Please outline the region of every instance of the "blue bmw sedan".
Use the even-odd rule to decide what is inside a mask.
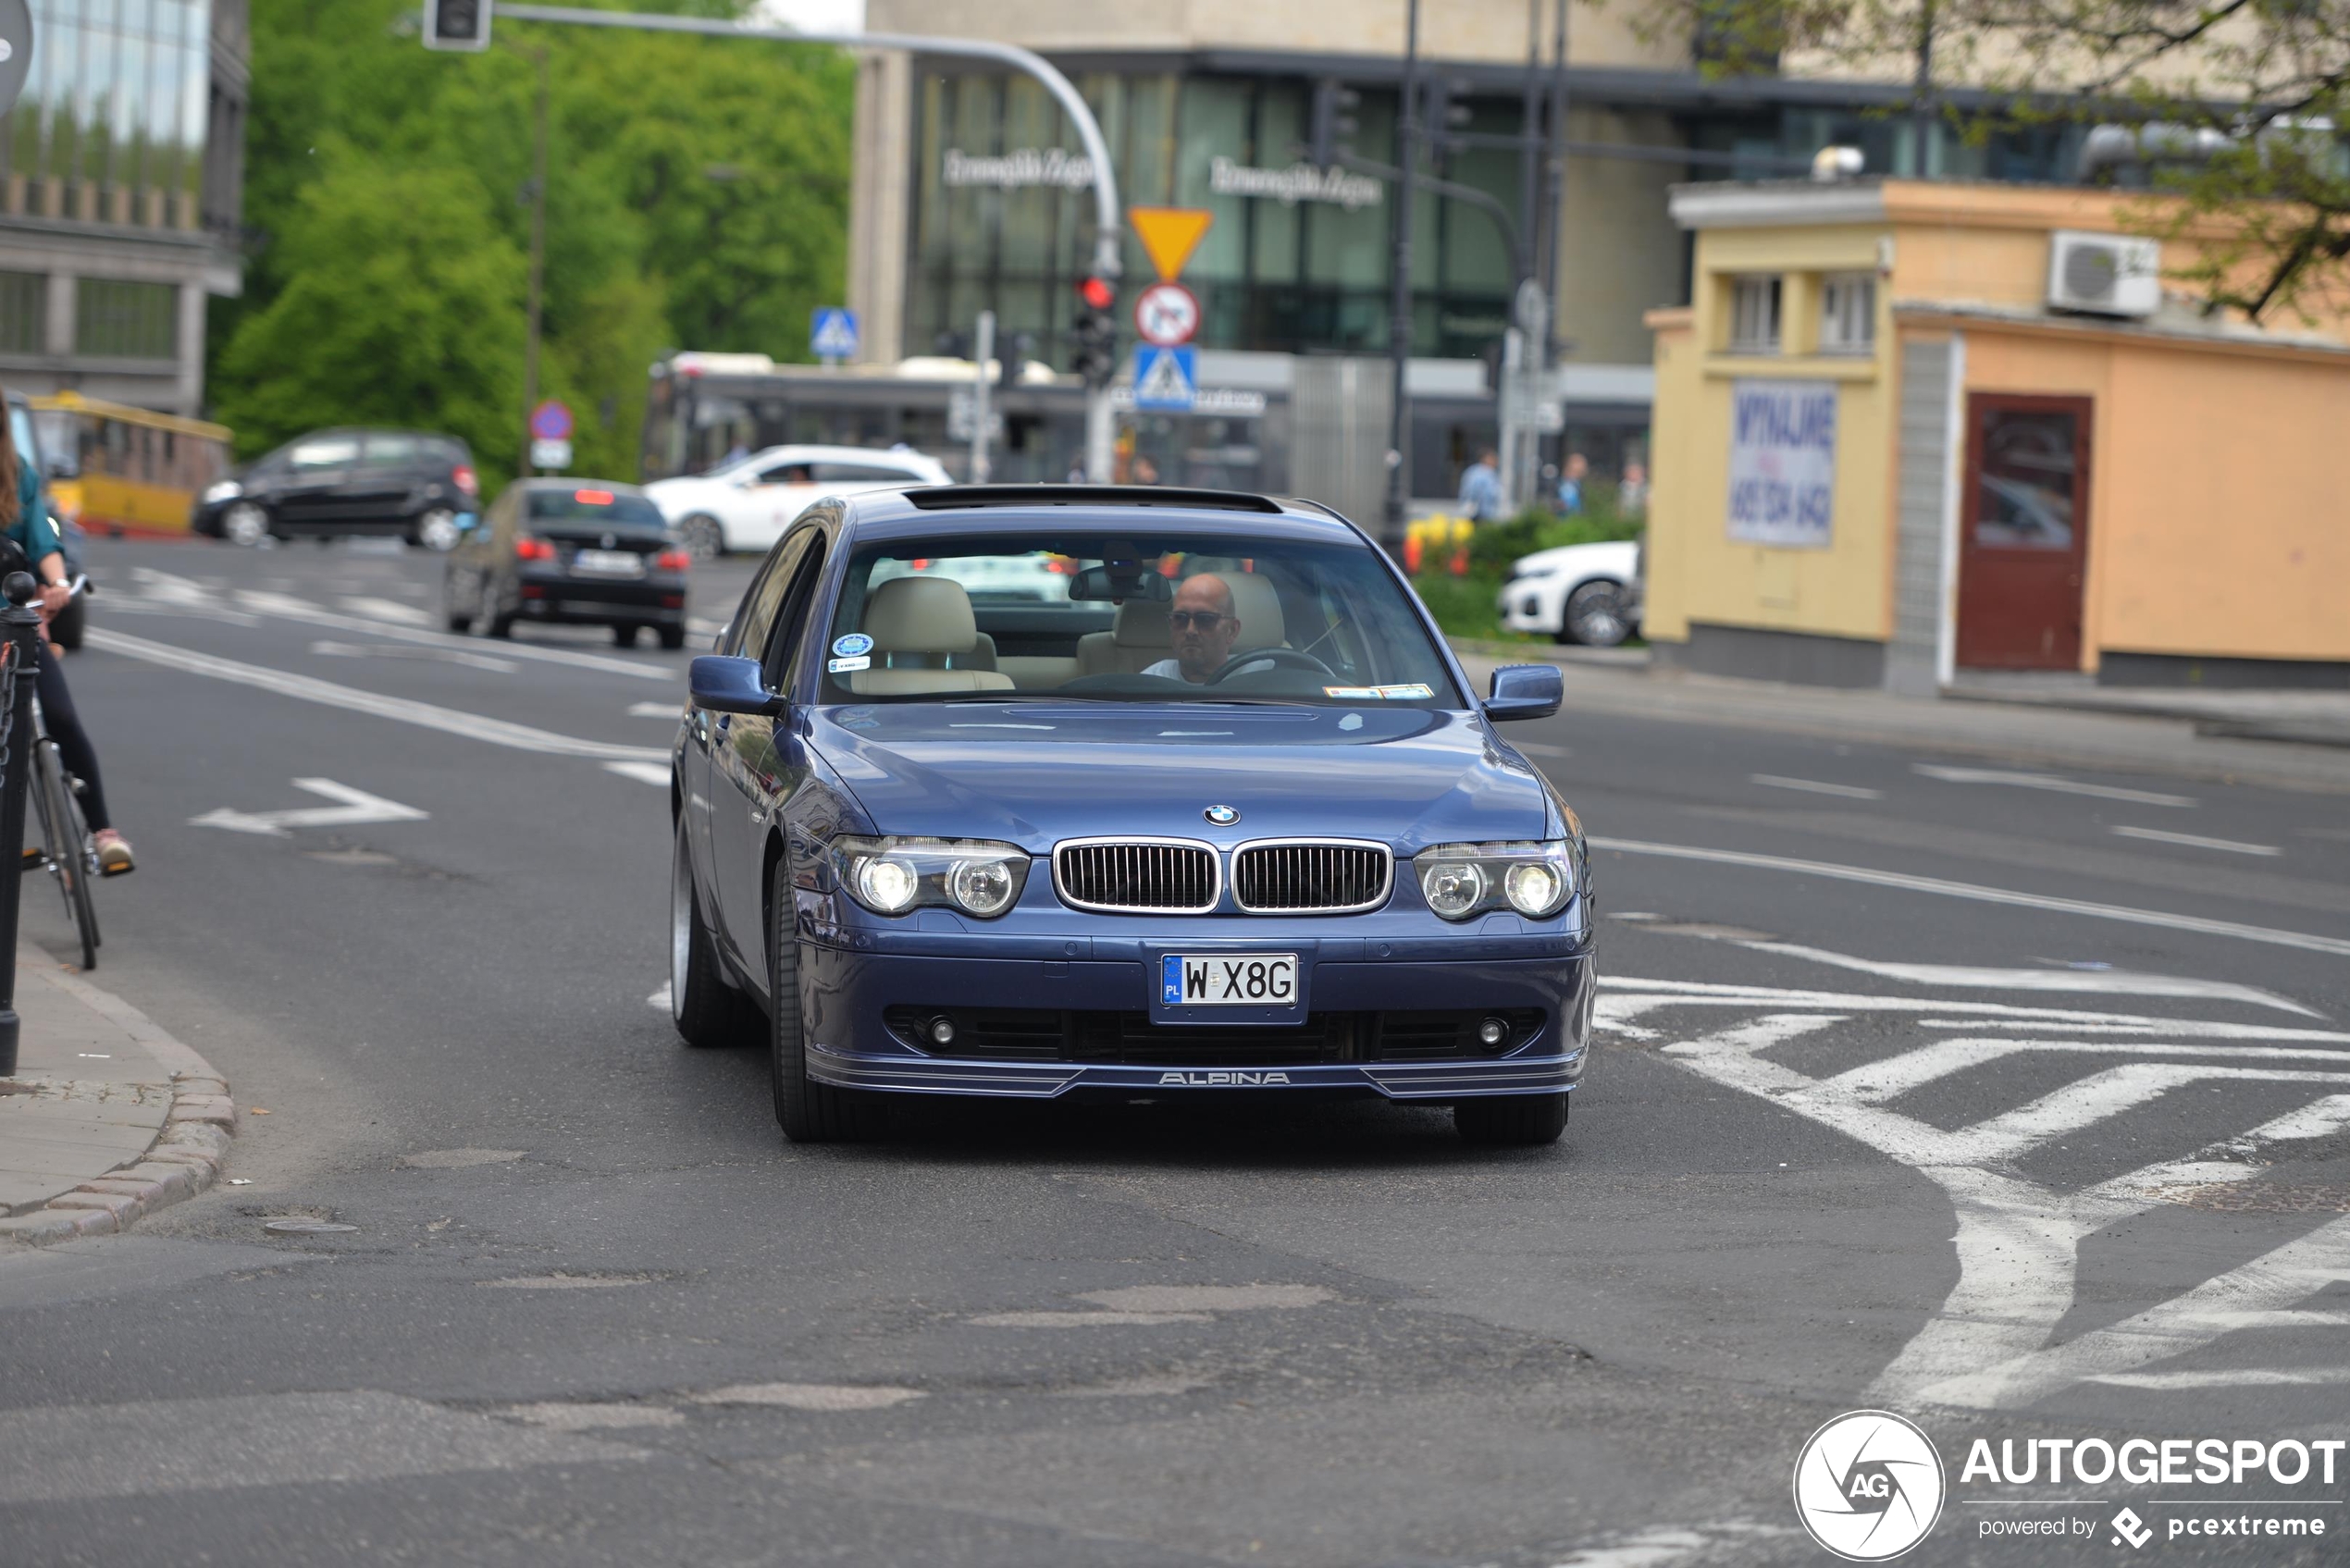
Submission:
[[[1360,529],[1316,504],[1220,492],[1057,486],[930,488],[819,500],[775,544],[711,654],[696,659],[674,760],[671,997],[678,1031],[694,1046],[764,1042],[780,1126],[794,1142],[862,1137],[893,1094],[1157,1099],[1205,1094],[1355,1095],[1451,1107],[1460,1135],[1477,1143],[1539,1144],[1559,1138],[1585,1059],[1596,986],[1588,858],[1577,815],[1495,725],[1557,710],[1562,677],[1552,665],[1503,668],[1480,701],[1404,578]]]

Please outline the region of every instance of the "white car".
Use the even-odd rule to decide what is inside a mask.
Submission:
[[[1514,632],[1549,636],[1558,642],[1577,642],[1598,647],[1616,647],[1636,630],[1639,623],[1639,544],[1625,539],[1560,547],[1519,558],[1497,597],[1497,611],[1503,626]]]
[[[915,451],[788,444],[771,448],[710,474],[660,480],[642,487],[691,554],[699,560],[728,552],[764,552],[809,504],[822,497],[905,487],[951,484],[951,476],[935,460]]]

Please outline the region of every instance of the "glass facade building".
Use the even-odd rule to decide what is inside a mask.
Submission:
[[[208,0],[33,0],[35,47],[24,93],[6,121],[0,165],[6,168],[6,213],[115,226],[194,229],[200,226],[210,107],[211,5]]]

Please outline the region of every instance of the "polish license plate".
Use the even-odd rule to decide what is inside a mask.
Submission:
[[[639,577],[645,574],[644,556],[635,551],[582,549],[574,556],[573,566],[575,573],[597,575]]]
[[[1169,955],[1162,957],[1162,1006],[1228,1006],[1265,1007],[1295,1006],[1298,997],[1296,954],[1259,954]]]

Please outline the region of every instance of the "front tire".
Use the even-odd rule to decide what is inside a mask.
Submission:
[[[671,1006],[674,1025],[688,1045],[704,1050],[745,1044],[758,1037],[749,1028],[751,1008],[746,997],[725,982],[712,942],[699,914],[686,827],[682,818],[677,823],[673,870],[673,899],[670,941]]]
[[[697,513],[688,517],[678,525],[677,532],[681,543],[694,560],[698,562],[716,559],[725,553],[725,540],[723,525],[711,515]]]
[[[879,1107],[865,1096],[812,1080],[807,1072],[805,1023],[799,991],[794,892],[787,864],[778,862],[772,883],[769,936],[771,1075],[775,1115],[785,1139],[797,1143],[860,1141],[873,1135],[880,1121]]]
[[[1466,1142],[1482,1147],[1539,1146],[1554,1143],[1568,1125],[1570,1093],[1492,1096],[1459,1101],[1453,1109],[1457,1135]]]
[[[222,536],[229,543],[246,548],[257,547],[270,533],[268,513],[259,504],[250,501],[240,501],[230,506],[222,516]]]
[[[445,553],[455,547],[461,537],[454,512],[445,507],[436,507],[428,510],[419,516],[412,534],[413,542],[438,553]]]
[[[1562,613],[1561,640],[1602,648],[1617,647],[1630,635],[1631,625],[1625,586],[1611,579],[1597,579],[1577,586],[1567,597]]]

